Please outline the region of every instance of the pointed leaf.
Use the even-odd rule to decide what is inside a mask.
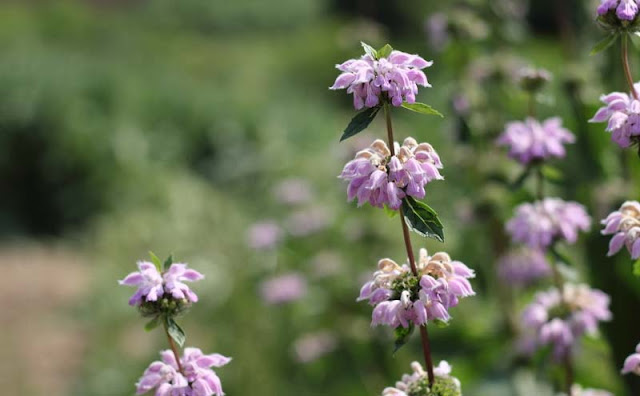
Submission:
[[[172,255],[168,255],[170,256],[165,260],[163,264],[162,271],[166,271],[173,263],[173,257]]]
[[[389,218],[393,218],[397,216],[399,213],[399,211],[398,210],[394,210],[385,205],[383,209],[385,213]]]
[[[158,271],[162,271],[162,261],[151,251],[149,251],[149,256],[153,264],[157,267]]]
[[[417,102],[412,104],[404,102],[402,105],[402,107],[415,112],[427,115],[435,115],[444,118],[444,116],[438,111],[434,109],[430,106],[426,104]]]
[[[424,237],[427,237],[435,239],[441,242],[444,242],[444,235],[443,226],[436,212],[426,204],[411,197],[407,196],[403,200],[401,208],[405,221],[409,228],[411,230]]]
[[[394,354],[403,346],[409,341],[410,337],[413,332],[415,327],[414,327],[413,323],[409,323],[409,327],[405,328],[401,326],[394,329],[394,338],[395,338],[393,354]]]
[[[368,127],[375,117],[380,109],[380,107],[375,107],[371,108],[368,108],[362,111],[352,118],[352,119],[344,131],[342,137],[341,135],[340,141],[343,141],[350,137],[354,136]]]
[[[378,55],[376,50],[374,48],[367,44],[363,42],[361,42],[361,44],[366,54],[370,55],[372,58],[377,60],[378,59]]]
[[[153,319],[146,323],[144,327],[145,331],[150,331],[156,328],[161,322],[161,317],[159,316],[157,316],[153,318]]]
[[[635,262],[633,266],[633,274],[638,277],[640,277],[640,259],[636,261]]]
[[[383,47],[378,50],[377,49],[377,54],[378,58],[385,58],[389,56],[393,50],[393,49],[389,44],[385,44]]]
[[[531,166],[527,166],[524,170],[522,174],[512,183],[511,182],[510,189],[513,190],[517,190],[521,188],[524,183],[531,173],[532,169],[532,167]]]
[[[166,321],[167,331],[170,337],[181,347],[184,345],[186,339],[186,335],[180,326],[171,318],[167,318]]]
[[[594,55],[605,50],[615,43],[615,42],[618,37],[618,33],[611,33],[603,39],[596,44],[593,48],[590,53],[590,55]]]
[[[554,183],[558,183],[562,182],[564,178],[563,177],[562,171],[557,168],[553,167],[549,165],[543,165],[541,169],[542,174],[547,181]]]
[[[562,263],[568,266],[572,266],[571,261],[568,257],[557,250],[555,246],[552,245],[549,249],[549,251],[554,258],[561,263]]]
[[[439,319],[435,319],[434,321],[435,325],[439,328],[445,328],[449,326],[449,322],[444,321]]]

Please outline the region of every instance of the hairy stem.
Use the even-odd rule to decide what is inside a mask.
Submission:
[[[167,336],[168,342],[173,353],[178,367],[178,371],[182,374],[184,375],[184,372],[180,361],[180,357],[177,346],[172,338],[169,333],[168,328],[166,321],[164,321],[164,329]]]
[[[434,380],[433,364],[431,356],[431,350],[428,332],[426,324],[420,327],[422,346],[429,383],[430,386],[433,386]],[[412,247],[409,230],[403,216],[399,216],[402,226],[404,242],[410,266],[414,276],[418,276],[418,273]],[[393,131],[389,104],[385,101],[384,108],[388,138],[388,145],[393,156],[395,154]]]
[[[638,101],[638,94],[635,89],[630,69],[628,58],[628,35],[624,32],[621,37],[621,50],[622,62],[625,76],[631,92],[634,98]]]

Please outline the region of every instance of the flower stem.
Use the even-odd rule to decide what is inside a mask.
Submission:
[[[535,96],[535,92],[531,91],[533,92],[529,92],[528,99],[528,116],[534,118],[535,118],[536,113],[535,112],[535,100],[536,102]]]
[[[184,373],[180,360],[180,355],[179,355],[177,346],[172,338],[169,333],[168,328],[166,321],[164,321],[164,327],[165,333],[167,336],[168,342],[171,349],[174,355],[177,364],[178,370],[180,373],[184,375]]]
[[[556,252],[556,247],[551,244],[550,250],[554,256],[551,261],[551,265],[554,284],[560,294],[561,304],[566,307],[567,305],[564,294],[564,284],[562,276],[559,270],[556,257],[559,256]],[[574,380],[574,374],[573,365],[571,357],[571,348],[569,348],[563,356],[562,365],[564,366],[565,376],[565,387],[567,395],[571,395],[571,390]]]
[[[544,197],[544,175],[542,171],[542,165],[539,165],[536,170],[536,195],[538,200],[542,200]]]
[[[422,346],[429,383],[429,386],[432,387],[434,383],[434,379],[433,364],[431,356],[431,350],[429,336],[428,334],[427,325],[420,326]],[[404,220],[403,216],[399,216],[401,221],[405,246],[409,262],[413,275],[417,277],[418,273],[416,265],[408,227]],[[384,108],[388,138],[388,145],[391,151],[391,155],[395,155],[393,131],[391,119],[391,114],[389,104],[385,101]]]
[[[621,40],[621,50],[622,62],[625,76],[631,92],[634,98],[634,99],[638,100],[638,94],[635,89],[633,81],[631,74],[630,69],[628,58],[628,36],[626,33],[622,33]]]

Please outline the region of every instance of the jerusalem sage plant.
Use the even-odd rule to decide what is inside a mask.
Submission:
[[[640,156],[640,99],[638,95],[640,83],[634,83],[629,63],[628,44],[632,35],[637,35],[640,31],[640,3],[636,0],[602,0],[597,10],[599,24],[607,31],[608,36],[594,47],[592,54],[597,53],[607,48],[620,39],[621,45],[621,57],[622,69],[630,93],[616,92],[602,95],[600,99],[604,104],[589,122],[600,122],[609,121],[605,130],[611,133],[612,139],[621,149],[636,145]],[[609,244],[608,256],[614,255],[625,245],[635,263],[632,271],[636,276],[640,276],[640,202],[632,200],[628,200],[617,210],[611,213],[600,222],[604,225],[602,235],[613,235]],[[640,376],[640,343],[633,353],[626,358],[622,370],[622,374],[633,373]]]
[[[162,324],[171,348],[160,352],[161,360],[152,362],[136,385],[138,394],[143,394],[155,388],[155,396],[224,396],[219,378],[211,368],[226,365],[231,359],[219,354],[204,355],[200,349],[192,347],[185,348],[181,358],[178,348],[184,345],[186,337],[183,331],[174,319],[185,313],[199,298],[184,282],[200,281],[205,276],[181,263],[174,263],[172,255],[162,263],[156,255],[150,252],[151,262],[141,261],[137,263],[139,270],[128,274],[119,284],[138,287],[128,303],[137,307],[142,316],[152,319],[144,326],[148,332]]]
[[[379,139],[356,154],[355,158],[347,163],[339,177],[348,182],[348,201],[357,199],[359,207],[366,203],[385,210],[392,218],[399,212],[408,263],[400,265],[388,258],[380,260],[371,280],[362,287],[358,300],[368,300],[373,307],[372,325],[386,324],[395,329],[396,349],[405,344],[416,326],[420,330],[425,367],[416,362],[412,364],[413,374],[404,376],[395,386],[384,389],[383,396],[456,396],[461,394],[460,382],[450,374],[452,368],[444,361],[434,368],[427,325],[431,323],[446,323],[450,318],[449,309],[456,306],[460,298],[475,295],[468,278],[474,277],[474,271],[461,262],[452,260],[447,253],[441,251],[430,257],[425,249],[420,249],[419,260],[415,259],[409,231],[444,242],[443,226],[436,212],[421,200],[426,196],[425,186],[434,181],[443,179],[440,170],[444,167],[435,149],[429,143],[420,143],[408,136],[401,145],[394,140],[391,115],[392,108],[400,107],[427,115],[442,115],[427,104],[415,102],[418,86],[431,87],[423,70],[433,64],[418,56],[395,50],[388,44],[377,50],[362,42],[365,54],[358,59],[352,59],[336,66],[341,72],[331,89],[346,89],[348,94],[353,94],[354,108],[362,111],[355,116],[344,131],[341,141],[351,137],[365,129],[383,109],[387,131],[387,142]]]

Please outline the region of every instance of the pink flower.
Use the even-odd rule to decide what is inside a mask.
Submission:
[[[439,252],[432,256],[428,255],[426,249],[421,249],[419,259],[416,265],[418,276],[413,275],[408,264],[399,265],[391,259],[381,259],[378,264],[378,271],[374,272],[372,280],[364,284],[357,301],[368,300],[374,307],[372,314],[372,326],[383,324],[396,328],[400,326],[407,327],[412,323],[419,325],[425,324],[429,321],[440,321],[447,322],[450,318],[449,309],[456,306],[461,298],[471,296],[475,294],[468,279],[475,276],[475,272],[459,261],[452,261],[447,253]]]
[[[590,219],[583,205],[575,202],[567,202],[557,198],[545,198],[544,200],[520,205],[515,209],[515,216],[507,222],[506,228],[515,242],[525,243],[532,248],[546,248],[560,239],[572,244],[577,241],[579,230],[586,231],[590,228]]]
[[[337,344],[336,337],[331,333],[327,331],[320,331],[318,332],[306,334],[294,341],[293,348],[295,353],[295,357],[298,362],[305,363],[311,362],[334,350]]]
[[[368,54],[363,55],[360,59],[351,59],[335,67],[342,72],[329,89],[335,90],[347,88],[347,94],[353,94],[355,108],[359,110],[365,107],[369,108],[379,106],[383,91],[388,96],[394,106],[401,106],[403,102],[414,103],[415,97],[418,92],[418,85],[430,87],[425,74],[420,70],[431,66],[433,62],[429,62],[417,55],[412,55],[399,51],[394,50],[386,57],[374,59]]]
[[[640,135],[640,101],[636,100],[627,93],[618,92],[614,92],[607,95],[600,96],[600,99],[605,105],[597,111],[593,118],[588,122],[603,122],[608,120],[606,131],[611,132],[611,139],[623,148],[631,146],[634,141],[637,142]],[[633,88],[639,93],[640,84],[636,83]]]
[[[297,273],[290,273],[270,278],[262,282],[260,286],[260,293],[263,300],[268,304],[281,304],[297,300],[303,297],[307,292],[307,281],[303,276]]]
[[[395,387],[388,387],[383,390],[382,396],[399,396],[422,395],[433,394],[427,389],[428,383],[428,377],[427,373],[418,362],[412,362],[411,366],[413,373],[403,375],[401,381],[396,382]],[[461,385],[459,380],[451,375],[452,367],[447,361],[441,361],[433,370],[435,376],[441,380],[446,380],[450,382],[453,388],[460,394],[461,390]]]
[[[166,272],[163,273],[164,284],[165,292],[169,293],[176,299],[181,299],[186,298],[192,302],[198,302],[198,296],[183,282],[192,282],[200,280],[204,278],[204,275],[192,269],[187,269],[187,264],[179,263],[173,263]]]
[[[282,229],[273,221],[265,221],[263,222],[255,223],[249,227],[247,234],[247,241],[250,248],[257,250],[265,250],[274,248],[281,240],[283,235]]]
[[[601,0],[601,4],[597,7],[597,14],[601,16],[606,14],[611,11],[615,11],[615,15],[621,20],[630,21],[634,20],[638,13],[638,0]]]
[[[608,257],[614,255],[625,245],[633,260],[640,258],[640,203],[636,201],[627,201],[622,204],[620,209],[609,214],[606,219],[600,222],[606,227],[600,232],[604,235],[613,235],[609,245]]]
[[[444,179],[439,172],[443,166],[437,153],[429,143],[418,144],[413,138],[406,138],[401,147],[396,142],[395,155],[391,157],[391,152],[384,141],[378,139],[373,142],[370,147],[357,153],[355,159],[347,163],[339,177],[349,182],[347,193],[349,202],[358,198],[358,207],[368,201],[372,206],[381,207],[386,205],[390,208],[396,210],[400,208],[403,198],[407,195],[420,199],[425,197],[425,186],[431,181]]]
[[[542,124],[530,117],[523,122],[511,122],[507,124],[504,133],[497,139],[497,145],[510,146],[509,156],[526,165],[535,160],[546,160],[553,157],[560,158],[564,157],[566,153],[563,143],[573,143],[576,137],[568,130],[561,126],[562,122],[560,118],[556,117],[545,120]]]
[[[635,351],[636,353],[629,355],[625,360],[622,371],[622,374],[632,373],[640,376],[640,344],[637,344]]]
[[[585,334],[594,334],[597,329],[598,321],[609,321],[612,315],[609,309],[610,297],[602,291],[590,288],[584,284],[575,285],[568,283],[564,285],[562,294],[556,289],[536,293],[534,302],[527,306],[523,313],[522,318],[523,327],[527,328],[535,333],[534,337],[536,346],[552,345],[555,359],[559,359],[570,351],[580,337]]]
[[[229,363],[231,359],[219,354],[204,355],[199,348],[185,348],[183,356],[180,360],[184,373],[180,373],[172,350],[161,351],[161,361],[155,361],[148,367],[136,385],[137,389],[136,394],[143,394],[155,388],[157,396],[174,396],[178,395],[193,396],[224,396],[220,379],[210,367],[220,367]]]
[[[129,301],[129,305],[138,305],[145,301],[157,301],[159,297],[162,297],[164,293],[163,283],[163,279],[156,266],[152,263],[144,261],[138,261],[137,264],[139,271],[128,274],[124,279],[119,281],[119,285],[134,286],[139,287]]]
[[[501,280],[506,284],[516,286],[525,286],[541,278],[548,277],[551,273],[551,268],[548,263],[544,253],[538,249],[533,249],[526,247],[522,247],[503,256],[499,259],[498,270],[498,274]]]

